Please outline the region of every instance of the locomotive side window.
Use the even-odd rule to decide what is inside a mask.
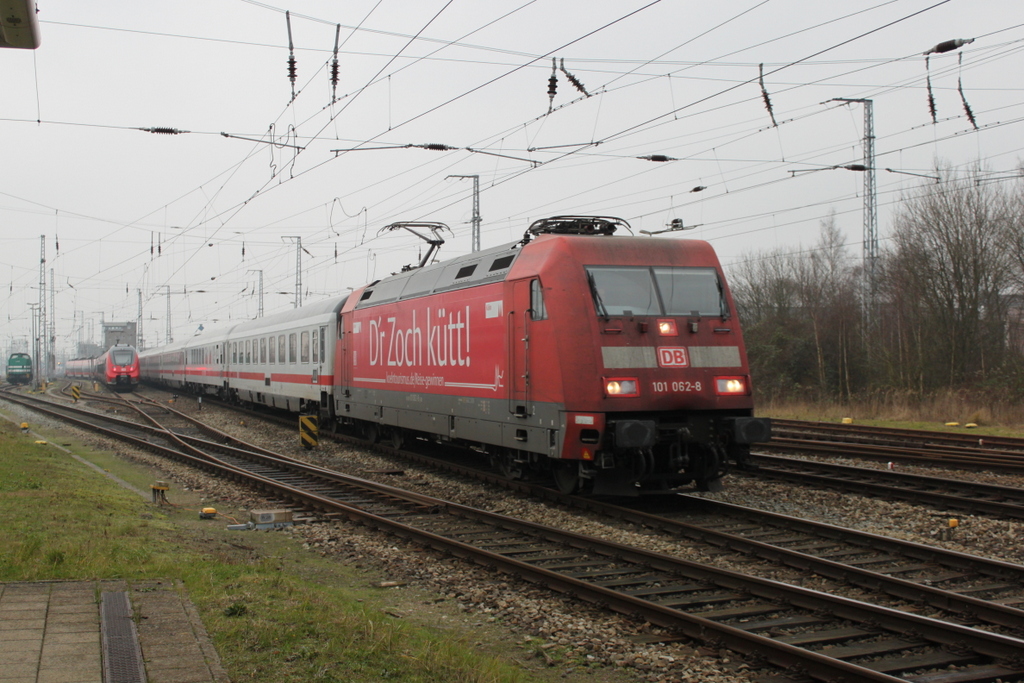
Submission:
[[[295,333],[291,333],[288,340],[289,342],[289,363],[294,364],[296,363],[297,349],[297,344],[296,342],[297,336]]]
[[[310,361],[310,335],[309,331],[302,331],[300,335],[301,342],[300,351],[300,362],[307,365]]]
[[[539,279],[533,279],[530,284],[531,301],[530,306],[530,311],[531,319],[536,321],[541,320],[546,320],[548,317],[543,292]]]
[[[276,337],[272,335],[269,339],[269,363],[274,364],[276,363]]]
[[[588,266],[586,270],[596,309],[600,316],[620,315],[631,316],[656,315],[695,315],[728,318],[728,308],[717,272],[712,268]]]
[[[690,315],[696,311],[698,315],[727,318],[729,314],[721,283],[714,268],[682,268],[654,267],[653,271],[664,306],[666,315]]]

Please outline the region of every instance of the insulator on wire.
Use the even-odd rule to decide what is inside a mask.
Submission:
[[[243,240],[242,244],[241,251],[242,260],[244,261],[246,252],[245,246],[245,242]]]
[[[665,162],[678,160],[676,158],[670,157],[666,155],[658,154],[649,155],[638,157],[638,159],[646,160],[654,162]]]
[[[289,43],[289,57],[287,62],[288,68],[288,77],[291,83],[292,101],[296,98],[295,91],[295,86],[297,75],[297,71],[296,60],[294,55],[294,51],[290,19],[290,12],[286,10],[286,19]]]
[[[931,82],[930,77],[930,57],[926,57],[926,81],[928,105],[933,124],[937,124],[937,110]]]
[[[973,113],[964,95],[962,84],[962,78],[960,74],[958,74],[958,91],[960,95],[965,114],[975,130],[979,130]],[[962,72],[962,57],[963,53],[959,53],[958,66]]]
[[[770,116],[773,127],[777,127],[777,123],[774,114],[772,104],[764,83],[763,72],[763,62],[759,66],[759,79],[763,100]]]
[[[333,57],[331,68],[330,80],[332,88],[332,101],[336,100],[336,90],[339,78],[339,67],[338,56],[340,32],[341,25],[339,23],[336,27],[336,33]]]
[[[956,39],[944,41],[936,45],[923,53],[926,56],[935,53],[945,53],[959,48],[963,46],[974,42],[974,38],[969,39]]]
[[[564,62],[564,58],[560,60],[560,69],[573,86],[587,97],[590,97],[589,93],[580,81],[572,74],[565,69]]]
[[[557,67],[556,58],[552,57],[552,73],[548,80],[549,111],[550,114],[553,108],[553,100],[557,92]]]
[[[451,151],[459,148],[440,143],[426,143],[428,144],[416,145],[411,146],[417,147],[428,150],[435,151]]]

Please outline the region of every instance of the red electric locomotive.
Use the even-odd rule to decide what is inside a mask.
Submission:
[[[87,379],[102,383],[109,388],[116,391],[133,391],[138,384],[140,378],[139,355],[131,345],[117,344],[101,355],[93,358],[69,360],[65,365],[65,373],[68,378]]]
[[[355,291],[341,310],[342,326],[333,418],[362,422],[371,437],[390,434],[397,441],[409,433],[465,442],[489,454],[507,475],[519,477],[548,471],[564,492],[629,495],[693,484],[701,490],[717,489],[731,462],[745,462],[750,444],[770,438],[770,422],[753,416],[749,372],[739,322],[718,261],[710,245],[703,241],[612,236],[617,227],[629,228],[622,219],[568,216],[542,220],[531,226],[523,242],[476,253],[430,267],[413,268]]]
[[[522,241],[427,265],[439,244],[441,224],[397,223],[384,229],[407,228],[432,245],[420,265],[367,285],[349,295],[237,325],[143,354],[144,379],[172,387],[292,411],[319,413],[323,425],[348,425],[372,440],[387,439],[397,446],[407,437],[459,443],[487,455],[509,477],[550,477],[566,492],[631,495],[689,485],[715,490],[731,464],[746,461],[750,444],[770,438],[770,421],[754,417],[746,354],[735,309],[712,246],[702,241],[613,235],[626,221],[601,217],[558,217],[534,223]],[[431,230],[432,240],[415,230]]]

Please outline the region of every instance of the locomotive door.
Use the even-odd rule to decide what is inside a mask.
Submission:
[[[509,313],[509,375],[510,379],[509,412],[519,417],[529,416],[530,385],[531,385],[529,356],[530,332],[531,279],[512,282],[512,309]]]

